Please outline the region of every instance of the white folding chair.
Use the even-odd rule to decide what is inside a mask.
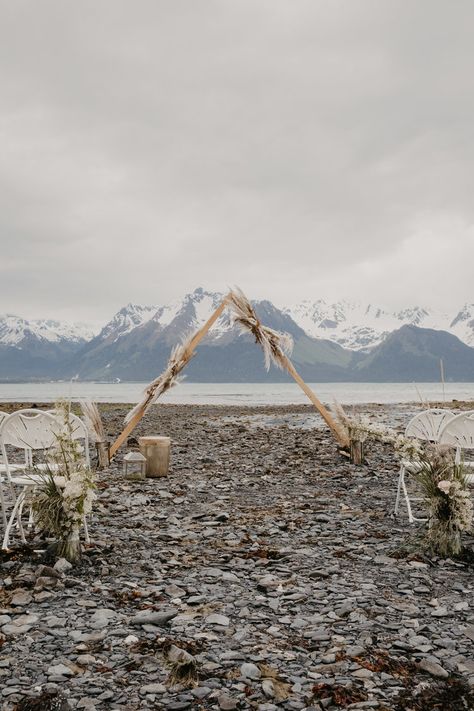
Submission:
[[[0,450],[4,469],[0,473],[0,501],[2,508],[2,517],[4,526],[3,549],[7,548],[11,529],[16,517],[22,542],[26,541],[21,520],[21,512],[26,494],[40,481],[40,477],[31,472],[27,475],[33,464],[33,452],[48,450],[55,444],[58,427],[57,418],[43,411],[26,409],[17,411],[3,418],[0,424]],[[21,449],[25,458],[24,463],[12,463],[7,449]],[[4,485],[5,483],[12,499],[13,509],[7,521],[6,501]],[[15,491],[16,485],[22,489],[18,496]]]
[[[448,410],[432,408],[417,414],[408,424],[405,431],[405,438],[414,438],[433,443],[438,443],[444,426],[455,417],[454,413]],[[402,494],[406,504],[408,517],[410,523],[417,521],[426,521],[426,518],[418,518],[413,515],[411,502],[421,500],[420,497],[409,497],[406,480],[407,474],[411,474],[416,473],[419,469],[419,463],[404,458],[401,462],[394,510],[394,514],[398,515],[399,508]]]
[[[22,541],[26,541],[22,524],[21,517],[24,501],[28,492],[34,489],[36,485],[42,481],[41,470],[46,470],[47,465],[33,462],[34,454],[39,451],[45,452],[56,444],[58,435],[61,431],[63,424],[58,415],[34,409],[19,410],[3,419],[0,425],[0,449],[5,467],[5,481],[13,500],[13,509],[7,522],[6,513],[6,504],[0,471],[0,496],[4,529],[4,535],[2,548],[7,548],[11,529],[16,517]],[[73,439],[85,439],[85,459],[89,466],[89,459],[88,435],[85,426],[77,416],[71,415],[74,419],[72,430]],[[18,464],[12,465],[8,458],[7,447],[21,449],[25,452],[25,464]],[[86,520],[84,516],[84,530],[86,543],[90,542]],[[22,487],[19,496],[15,494],[14,486]],[[62,478],[58,476],[58,483],[63,484]],[[19,473],[19,469],[23,470],[23,474]]]
[[[474,412],[470,411],[457,415],[445,424],[440,434],[440,444],[451,446],[456,449],[455,459],[456,465],[461,463],[463,450],[469,450],[474,451]],[[474,485],[474,460],[464,460],[463,465],[472,471],[467,473],[466,478],[468,485]]]
[[[25,454],[25,460],[24,464],[14,464],[10,463],[10,471],[17,471],[23,469],[27,463],[26,456],[26,451]],[[4,461],[2,456],[0,454],[0,477],[2,472],[6,472],[6,465]],[[5,418],[9,417],[9,414],[3,411],[0,411],[0,426]]]

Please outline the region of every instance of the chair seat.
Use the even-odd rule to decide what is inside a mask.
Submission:
[[[43,482],[44,478],[40,475],[29,475],[19,476],[15,475],[11,476],[11,483],[14,485],[26,487],[30,486],[34,487]],[[54,479],[55,482],[58,487],[63,488],[66,483],[66,478],[62,476],[55,476]],[[7,483],[5,478],[3,481]]]
[[[418,472],[421,470],[422,466],[419,462],[408,460],[402,460],[402,462],[401,463],[405,470],[409,472]]]
[[[10,472],[24,470],[26,466],[25,464],[9,464],[9,468]],[[7,468],[5,464],[1,463],[0,464],[0,474],[7,471]]]
[[[35,463],[34,466],[34,470],[42,472],[53,471],[59,468],[60,466],[59,464],[51,463]]]
[[[402,465],[406,471],[413,473],[419,472],[422,468],[420,463],[408,460],[402,460]],[[463,463],[464,468],[474,469],[474,461],[467,461]],[[474,483],[474,474],[468,473],[466,475],[466,479],[469,484]]]

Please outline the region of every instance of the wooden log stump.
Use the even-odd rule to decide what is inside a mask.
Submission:
[[[109,446],[108,442],[96,442],[96,448],[98,461],[97,468],[101,470],[109,466],[110,462],[109,451]]]
[[[361,440],[351,439],[350,444],[350,461],[355,465],[362,465],[364,462],[364,444]]]
[[[138,438],[140,453],[146,458],[146,474],[147,478],[155,478],[167,476],[169,471],[170,451],[171,441],[169,437],[159,436],[147,436]]]

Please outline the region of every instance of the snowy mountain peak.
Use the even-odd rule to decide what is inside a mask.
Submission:
[[[429,310],[418,306],[413,307],[404,309],[395,314],[398,319],[404,323],[409,323],[413,325],[420,325],[429,318],[431,314]]]
[[[392,312],[375,305],[346,300],[330,303],[323,299],[312,300],[306,299],[290,307],[278,309],[268,300],[253,302],[282,330],[291,331],[298,327],[311,337],[335,342],[347,349],[365,351],[381,343],[387,335],[405,325],[413,325],[423,328],[448,331],[468,345],[474,346],[474,303],[467,303],[453,316],[417,305]],[[199,287],[181,298],[161,306],[129,303],[118,311],[112,319],[101,330],[98,338],[111,344],[134,331],[148,325],[146,330],[152,339],[164,332],[167,344],[173,345],[183,336],[202,327],[221,302],[224,295]],[[0,315],[0,344],[21,349],[31,343],[56,344],[62,348],[68,344],[74,348],[93,339],[98,330],[86,324],[62,322],[50,319],[29,320],[10,314]],[[206,338],[207,344],[220,345],[232,339],[232,318],[228,311],[224,311]]]
[[[397,312],[391,312],[372,304],[365,305],[357,302],[343,300],[331,305],[319,300],[314,302],[304,301],[285,311],[312,337],[330,339],[351,350],[366,350],[381,343],[388,334],[406,324],[449,331],[449,320],[447,315],[435,312],[419,306],[409,307]],[[468,330],[464,329],[463,336],[455,334],[467,343],[474,343],[474,326]],[[474,306],[471,311],[474,315]]]
[[[34,339],[51,343],[69,342],[79,344],[91,340],[95,334],[95,330],[87,324],[81,323],[71,323],[48,319],[39,319],[29,320],[10,314],[0,316],[0,344],[19,347],[26,341]]]
[[[474,304],[465,304],[453,320],[449,326],[454,327],[458,324],[464,322],[472,320],[474,317]]]
[[[156,313],[159,307],[153,306],[145,306],[129,303],[117,312],[110,322],[105,325],[99,335],[100,339],[107,339],[115,341],[122,336],[131,331],[135,328],[150,320]]]

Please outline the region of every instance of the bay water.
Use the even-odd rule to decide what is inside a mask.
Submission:
[[[335,398],[342,404],[370,403],[439,402],[455,400],[474,400],[474,383],[446,383],[444,387],[439,383],[313,383],[309,384],[321,401],[331,404]],[[308,404],[308,399],[295,383],[193,383],[185,381],[165,394],[159,401],[166,403],[184,404],[249,405],[269,405]],[[134,403],[138,401],[147,383],[107,383],[74,381],[68,382],[25,383],[0,383],[0,402],[54,402],[61,398],[72,399],[90,398],[98,402],[123,403]]]

